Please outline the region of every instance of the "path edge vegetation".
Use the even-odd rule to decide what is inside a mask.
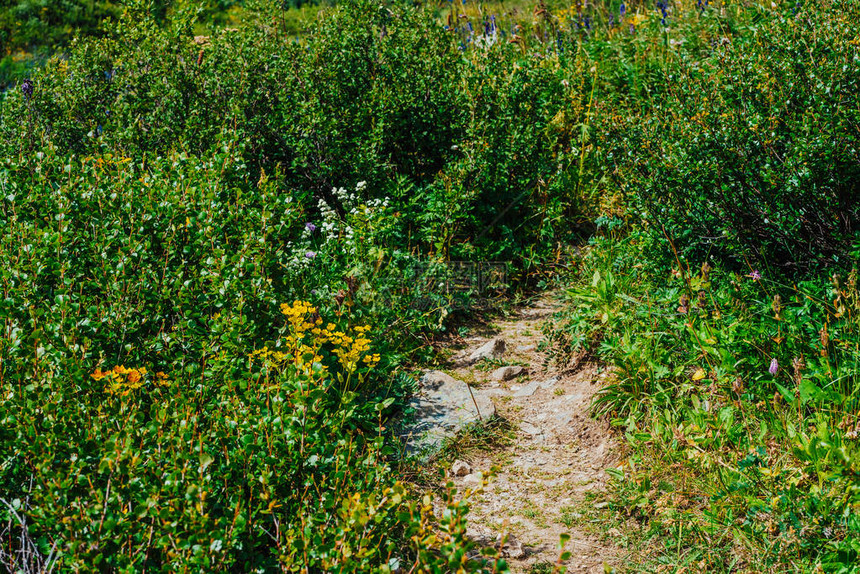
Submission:
[[[355,1],[325,11],[299,39],[286,34],[281,7],[248,3],[249,25],[194,38],[195,8],[182,3],[158,18],[147,3],[134,2],[96,38],[82,37],[0,97],[0,281],[2,285],[0,486],[7,536],[0,555],[6,564],[50,559],[68,570],[211,569],[318,571],[504,569],[502,561],[472,561],[464,534],[467,505],[451,494],[443,516],[397,481],[387,421],[398,413],[415,382],[399,366],[427,358],[427,342],[467,302],[431,287],[447,280],[445,260],[507,260],[519,285],[573,242],[594,235],[571,306],[548,335],[559,360],[584,352],[608,362],[616,378],[595,407],[622,428],[634,454],[617,473],[615,512],[636,520],[652,545],[638,568],[849,572],[857,559],[857,295],[858,87],[857,3],[830,2],[602,2],[582,8],[547,5],[490,15],[472,3],[413,6]],[[671,472],[661,475],[654,460],[672,460]]]

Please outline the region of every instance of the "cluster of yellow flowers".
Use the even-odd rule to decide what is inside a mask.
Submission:
[[[380,360],[380,354],[375,354],[367,353],[370,349],[371,340],[367,338],[366,334],[371,329],[369,325],[354,327],[355,337],[351,337],[339,331],[333,332],[331,341],[335,346],[334,353],[338,358],[340,363],[346,371],[351,372],[355,370],[360,360],[370,367],[375,366]]]
[[[280,365],[287,359],[288,355],[286,353],[270,350],[267,346],[260,349],[258,349],[247,355],[252,358],[257,358],[265,362],[270,362],[276,365]]]
[[[106,371],[97,368],[90,376],[97,381],[106,380],[105,391],[110,394],[115,395],[125,396],[138,389],[144,385],[148,370],[143,367],[129,369],[122,365],[118,365]],[[158,371],[155,376],[155,384],[161,386],[165,386],[169,384],[168,376],[164,372]]]
[[[379,354],[369,354],[371,340],[365,335],[370,329],[369,325],[354,327],[352,335],[338,329],[331,322],[324,326],[316,307],[305,301],[296,300],[291,304],[283,303],[280,310],[287,317],[290,333],[285,342],[295,364],[307,368],[321,361],[320,351],[323,344],[329,344],[333,346],[332,353],[337,357],[340,364],[348,374],[355,371],[360,361],[373,368],[380,360]],[[270,351],[265,348],[254,352],[251,356],[260,356],[264,358],[270,358],[280,365],[286,358],[287,354]]]
[[[564,25],[570,22],[576,22],[579,18],[579,14],[577,10],[573,5],[571,7],[559,10],[554,14],[558,19],[560,24]]]
[[[102,371],[99,367],[90,376],[97,381],[105,379],[107,380],[105,391],[110,394],[117,394],[123,397],[144,385],[144,378],[147,372],[144,367],[129,369],[120,365],[118,365],[107,371]]]
[[[317,309],[307,302],[296,300],[292,305],[285,303],[280,306],[282,313],[287,317],[292,332],[299,336],[310,330],[318,330],[314,334],[319,335],[319,327],[323,323],[322,319],[318,316]],[[312,320],[309,320],[309,315]]]

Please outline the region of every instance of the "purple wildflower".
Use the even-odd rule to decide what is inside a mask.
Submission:
[[[754,270],[750,274],[746,275],[755,281],[756,281],[760,280],[762,276],[758,270]]]
[[[657,4],[657,8],[661,11],[661,24],[665,26],[666,24],[666,19],[668,15],[667,11],[668,7],[668,3],[662,0],[658,0]]]
[[[778,371],[779,367],[779,366],[778,362],[776,358],[772,358],[770,365],[768,370],[771,375],[776,375]]]
[[[316,253],[312,251],[308,251],[307,253],[306,251],[305,257],[309,259],[313,259],[316,255]]]
[[[317,228],[317,226],[311,222],[306,222],[305,226],[307,230],[311,233],[315,232]]]
[[[24,96],[29,100],[32,96],[34,92],[34,86],[33,82],[29,79],[25,79],[21,85],[21,90]]]
[[[624,2],[622,2],[619,9],[619,13],[621,18],[623,19],[625,15],[626,11],[626,6]]]

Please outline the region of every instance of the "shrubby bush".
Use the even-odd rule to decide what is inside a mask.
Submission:
[[[646,537],[667,542],[653,553],[674,555],[677,543],[691,548],[686,560],[702,569],[724,568],[741,557],[755,570],[798,568],[803,571],[850,572],[857,561],[860,448],[858,372],[857,270],[829,281],[812,280],[790,287],[759,271],[745,275],[680,260],[682,267],[666,279],[641,272],[641,249],[648,244],[647,234],[640,232],[625,237],[623,246],[610,239],[597,242],[585,259],[580,286],[569,291],[570,305],[546,334],[562,364],[593,357],[610,367],[609,378],[594,402],[595,413],[607,417],[624,432],[632,455],[614,474],[615,510],[640,518]],[[730,543],[739,531],[755,551]]]
[[[142,7],[132,8],[106,38],[83,40],[65,58],[54,60],[36,80],[32,98],[11,97],[4,107],[0,123],[7,155],[16,156],[51,142],[61,154],[113,153],[137,159],[179,150],[202,158],[239,142],[250,179],[277,174],[281,185],[311,194],[310,207],[322,198],[342,215],[344,210],[331,189],[368,182],[362,200],[391,198],[409,249],[468,258],[483,256],[516,260],[543,256],[571,226],[561,215],[578,217],[577,208],[564,208],[572,198],[569,171],[579,168],[569,142],[572,126],[584,113],[560,115],[569,98],[580,99],[583,85],[575,81],[566,88],[568,72],[556,53],[534,58],[515,45],[500,41],[462,57],[456,38],[416,8],[353,2],[331,12],[297,42],[268,23],[278,15],[260,11],[256,26],[222,30],[196,44],[191,33],[194,13],[177,9],[163,26]]]
[[[856,41],[856,20],[860,14],[856,3],[804,3],[800,11],[787,5],[755,15],[741,35],[714,39],[716,45],[710,58],[677,61],[669,70],[667,81],[672,88],[654,100],[650,114],[656,119],[646,130],[639,174],[626,184],[636,187],[655,233],[670,235],[682,252],[698,260],[706,256],[733,261],[742,268],[752,266],[796,275],[823,267],[849,265],[846,255],[857,236],[860,177],[858,117],[860,86],[860,55]]]
[[[702,570],[749,569],[852,572],[857,562],[858,446],[857,324],[854,309],[857,293],[857,84],[856,4],[794,2],[741,8],[710,3],[692,17],[677,6],[634,16],[636,30],[582,45],[607,64],[598,68],[593,138],[606,178],[594,176],[601,194],[596,239],[587,251],[567,309],[547,331],[549,345],[565,367],[594,358],[610,367],[608,383],[595,400],[594,411],[622,429],[632,455],[613,474],[613,511],[622,521],[635,516],[654,545],[642,558]]]
[[[357,391],[370,382],[379,359],[369,338],[370,325],[351,324],[349,316],[327,317],[305,301],[281,305],[284,317],[277,338],[268,346],[249,349],[230,336],[239,316],[230,309],[209,319],[212,330],[222,336],[207,349],[198,371],[160,370],[158,358],[125,366],[102,360],[92,372],[47,372],[47,362],[25,382],[4,385],[0,455],[3,461],[2,492],[13,509],[29,516],[28,533],[45,556],[54,548],[55,566],[75,571],[192,569],[250,571],[388,571],[398,564],[430,573],[463,566],[472,544],[465,538],[465,504],[448,495],[445,517],[436,517],[428,498],[422,501],[394,479],[387,464],[381,414],[391,402],[360,401]]]
[[[535,179],[555,177],[554,145],[543,140],[566,95],[558,62],[533,62],[516,47],[500,43],[467,62],[453,38],[415,9],[354,3],[334,11],[297,44],[261,16],[258,26],[220,32],[194,42],[191,11],[176,9],[165,24],[137,3],[101,38],[82,39],[0,101],[0,225],[0,282],[3,286],[0,380],[4,418],[0,496],[27,519],[26,535],[64,568],[133,569],[174,567],[222,569],[364,569],[414,563],[428,571],[484,567],[466,559],[465,506],[450,495],[444,518],[397,483],[386,466],[396,452],[380,430],[407,393],[410,378],[396,375],[398,361],[427,347],[419,336],[442,328],[456,300],[437,286],[437,263],[450,256],[541,257],[558,235],[537,222],[535,207],[558,218],[560,188],[529,198]],[[299,299],[323,350],[317,358],[291,348],[297,338],[284,331],[279,305]],[[345,364],[331,330],[342,330],[339,342],[376,338],[371,363],[382,365],[356,382],[367,348]],[[498,80],[514,97],[502,99],[485,90],[470,109],[472,83],[495,62],[505,63]],[[540,129],[506,144],[502,168],[490,159],[487,142],[502,143],[531,122]],[[545,94],[536,109],[527,100],[530,88]],[[360,336],[344,330],[349,322],[370,326]],[[513,221],[533,230],[515,236]]]

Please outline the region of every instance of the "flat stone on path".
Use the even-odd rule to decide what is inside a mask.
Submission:
[[[502,357],[506,350],[506,344],[504,339],[496,338],[489,341],[475,351],[469,356],[468,361],[471,364],[486,359],[497,359]]]
[[[548,389],[555,385],[558,380],[555,376],[545,381],[534,381],[524,386],[516,391],[513,396],[516,397],[527,397],[532,395],[536,392],[538,388]]]
[[[490,376],[490,379],[496,381],[506,381],[521,375],[525,370],[525,368],[521,366],[504,366],[493,371]]]
[[[479,390],[472,389],[464,382],[439,371],[431,371],[424,374],[420,382],[420,392],[409,402],[414,411],[413,419],[407,421],[401,434],[406,440],[407,454],[430,454],[439,450],[445,438],[452,437],[466,425],[480,420],[487,421],[495,415],[495,407],[491,399]]]
[[[453,464],[451,470],[451,474],[458,477],[466,476],[472,472],[471,466],[467,463],[460,460],[456,460]]]

